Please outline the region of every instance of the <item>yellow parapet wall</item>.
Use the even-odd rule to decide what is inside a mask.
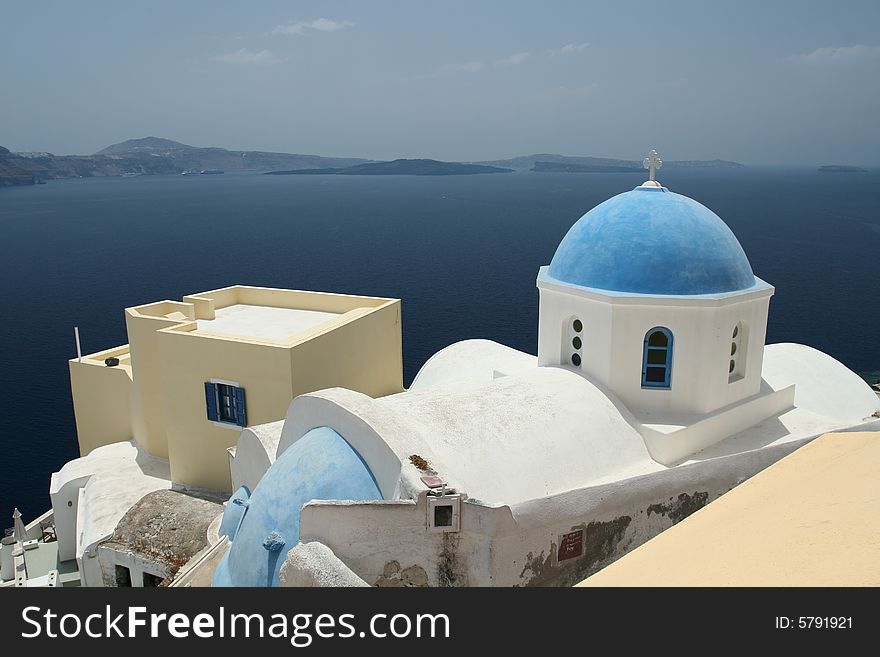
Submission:
[[[402,391],[401,302],[395,299],[240,286],[186,296],[182,302],[163,301],[125,309],[129,345],[69,362],[81,452],[83,456],[97,447],[132,437],[152,455],[169,460],[172,479],[184,485],[227,492],[230,486],[227,449],[236,444],[241,426],[210,420],[206,405],[206,383],[230,384],[245,391],[247,426],[281,420],[294,396],[329,387],[346,387],[375,397]],[[112,353],[123,354],[116,368],[104,367],[103,358]]]
[[[582,586],[880,586],[880,499],[877,475],[880,470],[880,433],[829,433],[807,444],[581,583]]]
[[[69,362],[69,368],[74,407],[76,412],[76,424],[81,456],[85,456],[98,447],[109,444],[129,440],[132,436],[131,403],[133,385],[128,344],[83,357],[81,361],[74,359]],[[109,368],[104,361],[109,358],[118,358],[119,365]]]

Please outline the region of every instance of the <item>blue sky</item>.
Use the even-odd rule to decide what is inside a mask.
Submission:
[[[127,138],[156,135],[198,145],[377,158],[426,157],[454,160],[490,159],[537,152],[636,158],[654,146],[668,159],[728,159],[757,164],[880,164],[880,2],[679,1],[631,2],[392,1],[348,2],[117,2],[6,2],[0,4],[0,144],[13,149],[86,154]]]

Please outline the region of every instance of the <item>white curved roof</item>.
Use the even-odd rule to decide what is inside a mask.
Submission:
[[[251,426],[244,429],[240,435],[237,444],[237,448],[247,444],[249,448],[254,449],[265,456],[267,462],[271,464],[275,459],[278,444],[283,426],[283,420],[279,420],[274,422]]]
[[[487,504],[511,504],[589,485],[611,481],[662,468],[651,459],[627,409],[583,377],[562,368],[537,368],[533,357],[487,341],[470,341],[447,348],[422,369],[432,377],[430,387],[423,376],[420,385],[407,392],[376,399],[341,389],[329,389],[299,397],[290,408],[278,450],[282,451],[308,427],[324,425],[336,428],[360,452],[374,471],[384,468],[382,461],[393,458],[409,466],[409,455],[419,454],[448,482]],[[512,374],[491,379],[491,354],[486,357],[486,347],[502,357]],[[378,435],[394,455],[371,456],[370,447]],[[464,386],[456,363],[468,363],[471,377]],[[484,350],[483,362],[478,362],[480,349]]]
[[[796,383],[795,406],[808,409],[812,412],[829,418],[843,426],[865,422],[872,413],[880,408],[880,399],[863,379],[832,357],[814,348],[805,345],[792,343],[766,345],[764,353],[763,377],[775,390]]]
[[[537,364],[537,357],[489,340],[473,339],[454,343],[436,353],[423,365],[410,386],[410,392],[438,386],[481,386],[503,376],[513,374],[535,368]]]
[[[234,455],[235,465],[232,472],[233,489],[243,484],[247,486],[248,490],[252,491],[262,476],[274,462],[283,426],[283,420],[257,425],[243,429],[236,444]]]
[[[437,389],[393,395],[376,401],[403,416],[414,418],[437,457],[448,467],[468,494],[485,502],[510,504],[654,470],[660,467],[649,456],[642,438],[631,422],[628,411],[587,379],[566,369],[533,367],[529,371],[492,380],[477,391]]]
[[[58,472],[52,474],[49,493],[57,493],[66,483],[84,476],[91,476],[82,492],[83,496],[79,510],[79,524],[83,531],[77,535],[77,554],[89,546],[110,536],[119,521],[131,507],[145,495],[156,490],[171,488],[171,483],[168,462],[154,457],[142,450],[133,440],[106,445],[98,448],[87,455],[69,462]]]

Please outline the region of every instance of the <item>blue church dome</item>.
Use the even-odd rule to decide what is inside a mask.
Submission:
[[[279,573],[287,552],[300,541],[300,507],[312,500],[382,500],[382,494],[369,468],[356,451],[337,433],[328,427],[319,427],[308,432],[281,454],[264,475],[248,498],[240,488],[231,498],[222,522],[229,525],[231,545],[215,571],[213,586],[262,587],[279,586]],[[243,514],[231,507],[245,510]]]
[[[561,241],[549,266],[549,276],[561,283],[618,292],[666,295],[698,295],[740,291],[754,286],[756,281],[748,259],[735,235],[715,213],[694,200],[661,187],[641,186],[613,197],[590,210],[575,223]]]

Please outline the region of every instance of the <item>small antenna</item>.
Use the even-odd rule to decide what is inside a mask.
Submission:
[[[81,363],[82,354],[81,351],[80,338],[78,326],[75,326],[74,329],[77,353],[77,361]]]

